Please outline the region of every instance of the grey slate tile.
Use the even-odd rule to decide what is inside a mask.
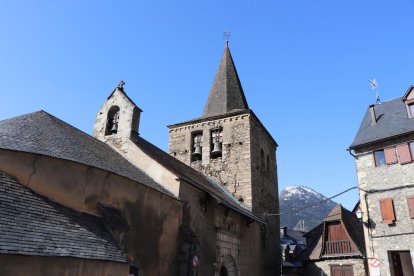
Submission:
[[[119,248],[111,235],[106,229],[101,218],[67,208],[33,192],[4,173],[0,171],[0,186],[2,190],[0,194],[0,254],[17,254],[39,256],[71,257],[78,258],[95,259],[119,262],[129,262],[126,254]],[[14,201],[9,201],[10,197]]]

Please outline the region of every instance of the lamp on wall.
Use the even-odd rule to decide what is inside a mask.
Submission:
[[[358,209],[355,213],[356,215],[359,220],[362,220],[363,214],[363,213],[361,209]]]

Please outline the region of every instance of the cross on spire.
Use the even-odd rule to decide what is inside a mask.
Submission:
[[[230,32],[226,31],[223,33],[223,37],[226,42],[226,46],[228,46],[228,42],[230,37]]]

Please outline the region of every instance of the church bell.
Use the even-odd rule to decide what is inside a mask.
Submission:
[[[195,149],[192,155],[193,155],[193,158],[197,160],[200,160],[202,155],[202,150],[200,145],[196,145],[198,146],[195,146]]]
[[[217,140],[214,143],[213,147],[212,154],[217,155],[218,155],[222,153],[222,143]]]
[[[113,134],[113,133],[117,133],[118,128],[118,124],[117,123],[113,123],[112,126],[111,130],[110,128],[110,133]]]

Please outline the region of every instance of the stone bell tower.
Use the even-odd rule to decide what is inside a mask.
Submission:
[[[257,117],[249,108],[227,42],[202,116],[197,119],[169,126],[169,154],[216,180],[261,219],[265,213],[278,213],[278,190],[276,152],[277,144],[270,134]]]
[[[119,151],[126,151],[128,143],[132,135],[137,134],[138,132],[140,115],[142,111],[126,94],[123,87],[125,82],[121,80],[118,86],[115,88],[101,108],[97,113],[93,131],[93,136],[98,139],[109,144]]]

